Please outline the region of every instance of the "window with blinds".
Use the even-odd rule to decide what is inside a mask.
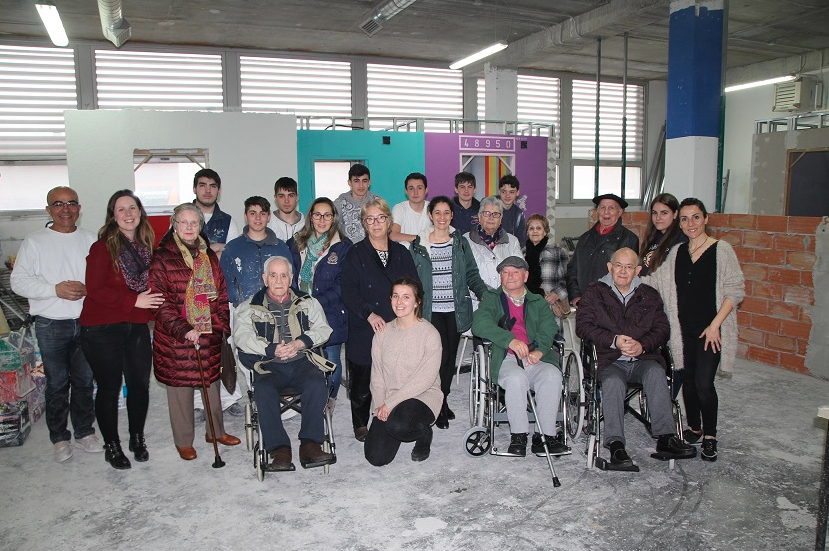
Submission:
[[[558,129],[560,118],[560,79],[556,78],[521,75],[517,76],[517,108],[518,120],[538,123],[553,124],[555,129]],[[548,137],[549,133],[547,128],[542,128],[540,135]]]
[[[223,110],[222,63],[220,54],[163,53],[153,52],[103,50],[95,50],[95,60],[98,106],[102,109],[192,110],[196,111]]]
[[[595,156],[596,104],[596,85],[595,81],[573,80],[572,159],[594,160]],[[601,90],[599,118],[600,128],[600,149],[599,158],[603,161],[622,161],[623,85],[614,83],[601,83]],[[642,161],[644,134],[644,86],[628,84],[627,89],[627,102],[626,155],[628,161]]]
[[[445,118],[462,119],[463,112],[462,72],[457,70],[404,66],[367,64],[367,116],[374,119],[371,123],[371,129],[381,129],[392,128],[395,117],[398,125],[408,125],[411,130],[415,129],[414,120],[418,118]],[[448,122],[434,121],[426,121],[424,130],[430,132],[448,132],[450,127]]]
[[[262,57],[240,56],[241,90],[241,105],[244,112],[274,112],[294,114],[298,116],[319,116],[327,119],[310,119],[310,129],[327,129],[333,124],[351,126],[352,107],[351,102],[351,63]]]
[[[71,48],[29,47],[0,45],[0,160],[15,160],[65,158],[66,154],[63,111],[78,109],[74,52]]]

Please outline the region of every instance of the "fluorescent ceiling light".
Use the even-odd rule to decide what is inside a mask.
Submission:
[[[484,49],[465,58],[455,62],[450,65],[450,69],[459,69],[467,65],[485,58],[506,48],[508,45],[503,41],[492,45]]]
[[[726,87],[724,91],[729,92],[753,88],[773,84],[795,80],[796,76],[794,75],[789,75],[785,76],[770,79],[758,81]]]
[[[35,5],[38,12],[44,24],[51,40],[55,46],[62,47],[68,46],[69,41],[61,20],[57,9],[53,2],[46,0],[39,0]]]

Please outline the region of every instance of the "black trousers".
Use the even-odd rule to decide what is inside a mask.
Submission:
[[[435,419],[433,412],[425,403],[415,398],[411,398],[400,403],[392,410],[385,422],[381,421],[375,416],[364,444],[364,451],[366,459],[374,466],[385,466],[393,461],[399,449],[401,442],[412,442],[428,434]]]
[[[354,429],[367,426],[370,418],[371,396],[370,386],[371,366],[366,366],[347,361],[349,372],[350,392],[349,396],[351,404],[352,422]]]
[[[682,376],[682,391],[685,404],[687,425],[692,429],[697,430],[702,429],[707,436],[717,436],[718,408],[718,397],[714,384],[715,375],[720,362],[721,352],[714,353],[710,345],[704,350],[705,338],[698,338],[699,332],[689,334],[683,333],[683,346],[684,372]]]
[[[149,380],[152,362],[152,352],[148,324],[123,322],[115,324],[81,327],[81,346],[93,373],[98,386],[95,402],[95,412],[101,434],[105,442],[119,442],[118,425],[118,401],[123,379],[127,388],[127,411],[130,435],[143,433],[149,404]]]
[[[442,347],[442,352],[440,370],[441,389],[444,395],[445,402],[451,390],[452,379],[456,371],[456,360],[460,339],[460,334],[458,333],[456,321],[455,312],[433,312],[431,316],[431,322],[440,334]]]

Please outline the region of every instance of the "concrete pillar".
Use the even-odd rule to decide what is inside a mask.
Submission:
[[[484,67],[485,83],[485,119],[490,120],[500,120],[513,121],[517,120],[517,71],[512,69],[506,69],[492,66],[487,62]],[[506,133],[501,125],[487,124],[486,129],[487,133]]]
[[[670,7],[666,146],[665,191],[671,192],[680,199],[691,196],[701,199],[710,212],[716,208],[717,172],[720,125],[720,102],[722,93],[723,39],[725,28],[724,0],[673,0]]]

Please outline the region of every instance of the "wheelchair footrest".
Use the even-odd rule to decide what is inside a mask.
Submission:
[[[291,467],[281,469],[277,468],[273,468],[269,465],[265,466],[263,470],[266,472],[289,472],[296,471],[296,467],[292,462],[290,466]]]
[[[656,452],[649,455],[653,458],[662,461],[668,461],[678,459],[685,459],[692,458],[696,457],[696,448],[693,448],[693,454],[684,456],[678,456],[677,454],[666,452]]]
[[[615,464],[601,457],[596,457],[595,462],[595,466],[599,469],[605,471],[617,471],[636,472],[640,472],[640,467],[634,464],[628,465],[621,465]]]

